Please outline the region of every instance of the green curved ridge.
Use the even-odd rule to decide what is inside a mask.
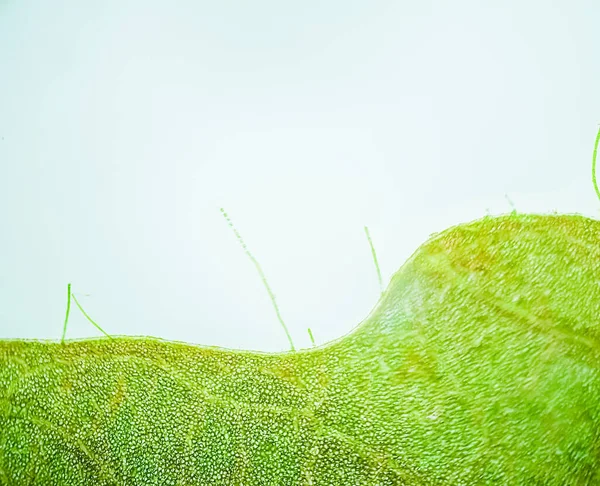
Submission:
[[[394,276],[371,315],[345,337],[313,349],[275,354],[243,352],[142,338],[98,339],[60,343],[17,340],[0,341],[0,484],[13,485],[433,485],[509,484],[582,485],[600,483],[600,222],[577,215],[515,215],[485,218],[445,230],[422,245]]]

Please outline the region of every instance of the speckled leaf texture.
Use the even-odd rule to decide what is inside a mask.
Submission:
[[[392,278],[391,283],[370,316],[346,336],[319,348],[275,354],[227,350],[145,338],[121,337],[64,342],[0,341],[0,483],[4,485],[455,485],[600,485],[600,222],[577,215],[515,215],[486,218],[446,230],[423,244]]]

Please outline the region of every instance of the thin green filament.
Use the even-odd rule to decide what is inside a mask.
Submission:
[[[311,328],[307,328],[308,333],[313,347],[316,346],[315,340],[312,332]]]
[[[505,196],[505,197],[512,209],[511,213],[512,215],[516,215],[517,213],[516,207],[514,203],[506,193]]]
[[[597,197],[600,199],[600,190],[597,182],[596,175],[596,167],[598,148],[600,140],[600,128],[599,128],[595,141],[593,153],[592,168],[592,180]]]
[[[377,274],[380,291],[381,295],[384,292],[382,278],[380,269],[376,253],[370,234],[367,226],[364,226],[364,230],[367,237],[376,270]]]
[[[283,328],[290,345],[291,350],[295,352],[295,347],[292,338],[286,325],[282,317],[274,295],[269,285],[265,275],[259,263],[249,250],[246,245],[243,239],[233,224],[228,215],[223,208],[219,209],[238,240],[246,254],[251,260],[258,272],[263,284],[265,287],[275,310],[278,320]]]
[[[67,295],[68,293],[66,312],[63,328],[63,331],[61,339],[61,343],[64,343],[67,329],[68,321],[70,313],[71,295],[71,283],[68,283],[67,290]]]
[[[89,322],[93,325],[108,338],[113,339],[109,334],[105,331],[87,314],[78,301],[75,296],[71,292],[70,295],[73,300],[79,309]],[[65,323],[65,331],[66,329],[66,321]],[[70,290],[70,284],[69,286],[69,292]]]

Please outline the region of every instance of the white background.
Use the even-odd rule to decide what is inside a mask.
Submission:
[[[224,206],[266,273],[297,346],[310,346],[306,327],[311,327],[319,344],[348,332],[370,312],[379,295],[377,280],[363,226],[369,225],[386,281],[432,232],[486,215],[510,212],[507,194],[520,212],[576,212],[598,217],[600,205],[591,186],[591,154],[600,116],[600,4],[596,1],[326,1],[173,1],[114,0],[101,2],[0,0],[0,337],[60,338],[69,281],[87,312],[111,333],[154,336],[219,346],[276,351],[289,347],[260,278],[218,210]],[[99,334],[74,308],[68,335],[74,338]]]

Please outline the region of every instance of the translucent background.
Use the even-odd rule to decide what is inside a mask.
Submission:
[[[220,346],[275,351],[289,347],[260,279],[218,209],[225,207],[266,273],[297,346],[310,346],[306,327],[311,327],[319,344],[348,332],[369,313],[379,297],[377,279],[363,227],[368,224],[386,281],[431,233],[458,223],[511,210],[506,194],[520,212],[576,212],[598,217],[600,206],[590,182],[591,154],[600,116],[600,4],[596,1],[340,1],[180,1],[114,0],[101,2],[0,0],[0,337],[60,338],[69,281],[87,312],[111,333],[155,336]],[[96,336],[97,332],[74,308],[68,336]]]

